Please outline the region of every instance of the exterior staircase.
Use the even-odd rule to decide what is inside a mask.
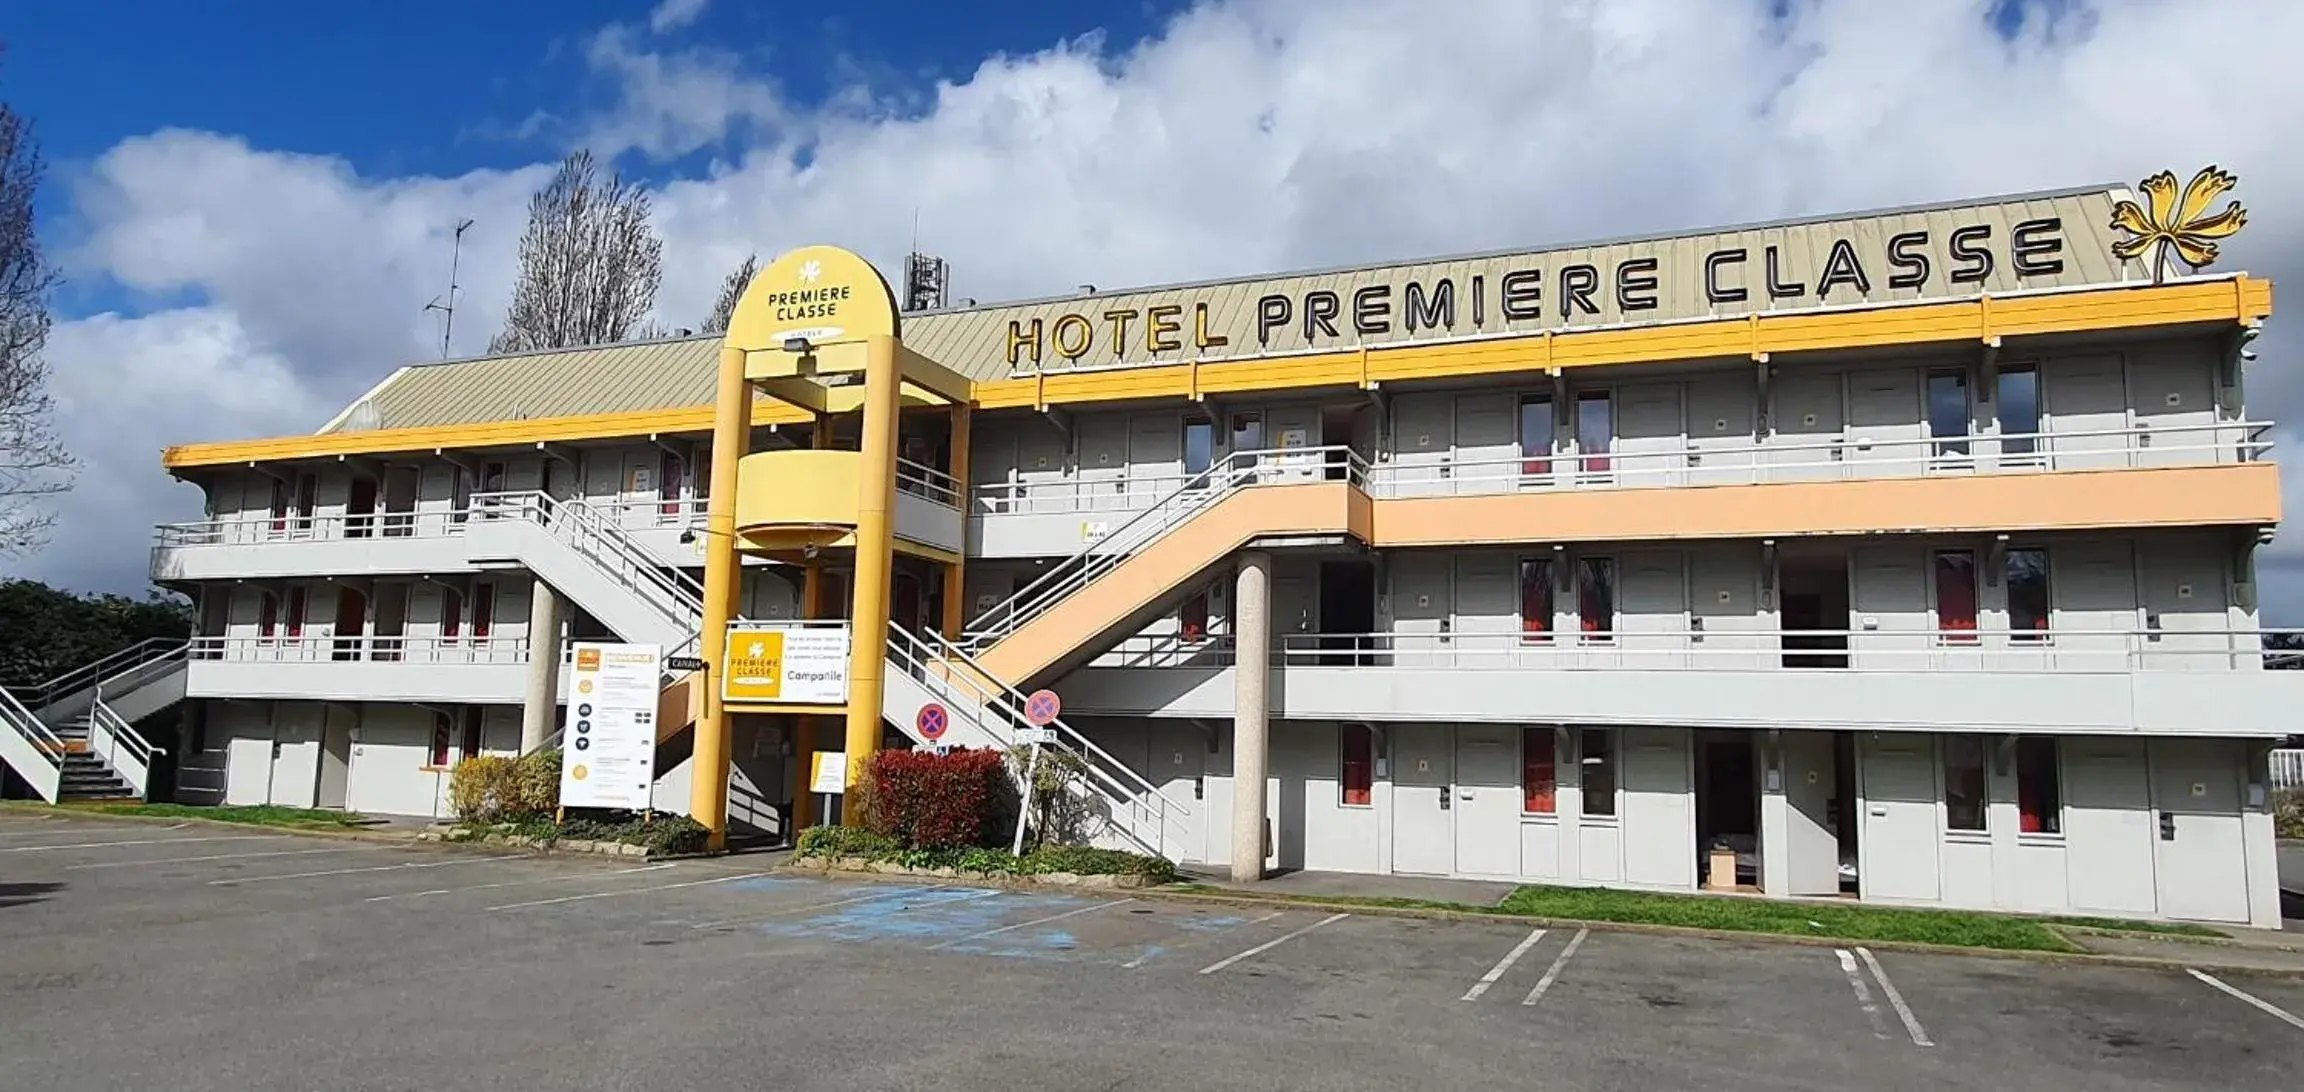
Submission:
[[[0,715],[10,731],[0,734],[0,757],[35,793],[51,803],[95,799],[143,799],[150,789],[151,768],[162,751],[138,732],[133,723],[183,700],[188,641],[155,637],[6,696]]]

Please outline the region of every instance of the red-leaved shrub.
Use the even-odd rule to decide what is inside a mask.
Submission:
[[[876,753],[866,766],[865,821],[868,828],[912,848],[931,849],[986,845],[1005,837],[1012,829],[1015,809],[1014,791],[1000,752],[987,749],[958,749],[942,755],[926,751],[887,750]]]

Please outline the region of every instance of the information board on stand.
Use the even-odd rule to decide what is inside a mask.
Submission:
[[[580,642],[574,645],[566,727],[564,732],[560,798],[561,806],[645,810],[651,806],[657,731],[657,710],[663,658],[660,645]]]

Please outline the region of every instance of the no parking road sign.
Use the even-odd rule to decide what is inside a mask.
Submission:
[[[949,713],[945,706],[935,702],[929,702],[921,707],[916,716],[916,728],[921,737],[931,743],[939,742],[947,732],[949,725]]]
[[[1046,726],[1058,718],[1061,707],[1060,699],[1054,691],[1047,689],[1037,690],[1027,698],[1024,710],[1026,722],[1037,727]]]

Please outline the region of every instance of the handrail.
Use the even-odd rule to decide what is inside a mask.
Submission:
[[[86,718],[92,734],[99,729],[108,733],[129,752],[130,757],[147,765],[155,755],[165,753],[163,749],[154,745],[134,728],[132,724],[99,698],[93,702]]]
[[[69,670],[42,682],[11,689],[31,708],[44,707],[65,696],[180,658],[188,643],[185,638],[153,637],[132,644],[91,662]]]
[[[959,488],[957,480],[950,474],[930,466],[899,457],[896,461],[896,481],[898,489],[918,495],[943,506],[957,509],[959,505]]]
[[[2094,465],[2108,460],[2130,468],[2153,456],[2230,452],[2237,462],[2257,461],[2274,446],[2268,439],[2223,439],[2222,434],[2260,436],[2272,426],[2261,422],[2221,422],[2212,424],[2151,426],[2020,434],[1969,434],[1943,437],[1842,435],[1819,440],[1699,447],[1687,445],[1649,451],[1624,449],[1624,437],[1615,437],[1609,449],[1595,452],[1549,451],[1378,463],[1369,471],[1368,488],[1373,497],[1479,494],[1535,489],[1622,485],[1737,484],[1818,480],[1818,470],[1843,481],[1959,473],[2051,472],[2074,463]],[[2068,442],[2107,437],[2134,438],[2138,443],[2103,448],[2071,447]],[[2153,444],[2157,436],[2188,436],[2212,433],[2203,443]],[[1917,475],[1879,473],[1897,467],[1917,468]],[[2026,450],[2006,451],[2009,442],[2023,442]],[[1819,453],[1824,457],[1804,460],[1784,458]],[[2172,461],[2164,465],[2216,465]]]
[[[680,569],[668,567],[631,537],[628,530],[582,500],[561,501],[536,491],[477,494],[473,497],[474,513],[482,519],[519,518],[534,522],[572,547],[584,549],[587,540],[609,556],[594,556],[614,576],[678,624],[692,626],[702,618],[702,586]]]
[[[531,643],[526,637],[410,637],[307,634],[298,636],[202,636],[190,641],[189,658],[203,662],[326,662],[335,660],[442,665],[523,664],[531,659]]]
[[[4,720],[60,766],[62,753],[67,749],[64,741],[34,714],[13,694],[0,688],[0,720]]]
[[[1591,632],[1525,633],[1512,629],[1485,631],[1285,634],[1273,651],[1274,662],[1299,667],[1443,667],[1479,670],[1747,669],[1762,661],[1788,669],[1823,666],[1855,670],[2048,671],[2065,674],[2126,674],[2222,660],[2231,671],[2273,666],[2287,652],[2266,647],[2266,637],[2304,639],[2304,630],[2052,628],[2034,631],[1974,630],[1623,629]],[[1228,642],[1211,651],[1214,666],[1237,661]]]
[[[913,642],[936,657],[954,661],[968,668],[973,675],[992,682],[1000,688],[1001,695],[983,695],[997,700],[983,702],[988,707],[997,707],[1018,723],[1025,723],[1023,710],[1028,698],[1011,684],[987,668],[968,652],[933,630],[927,630],[927,642],[905,631],[899,626],[890,626],[890,632]],[[1185,803],[1168,797],[1166,791],[1155,785],[1058,718],[1046,725],[1073,742],[1074,746],[1101,759],[1134,781],[1134,787],[1158,796],[1167,805],[1186,807]],[[971,685],[970,689],[982,694],[981,688]]]
[[[1329,446],[1262,450],[1227,454],[1152,505],[1135,515],[979,616],[968,628],[972,642],[988,642],[1004,636],[1193,517],[1244,486],[1270,481],[1323,480],[1325,472],[1340,467],[1355,481],[1365,472],[1365,464],[1347,447]],[[1304,472],[1303,478],[1282,477],[1291,472]],[[1173,502],[1180,502],[1175,513],[1167,511]]]

